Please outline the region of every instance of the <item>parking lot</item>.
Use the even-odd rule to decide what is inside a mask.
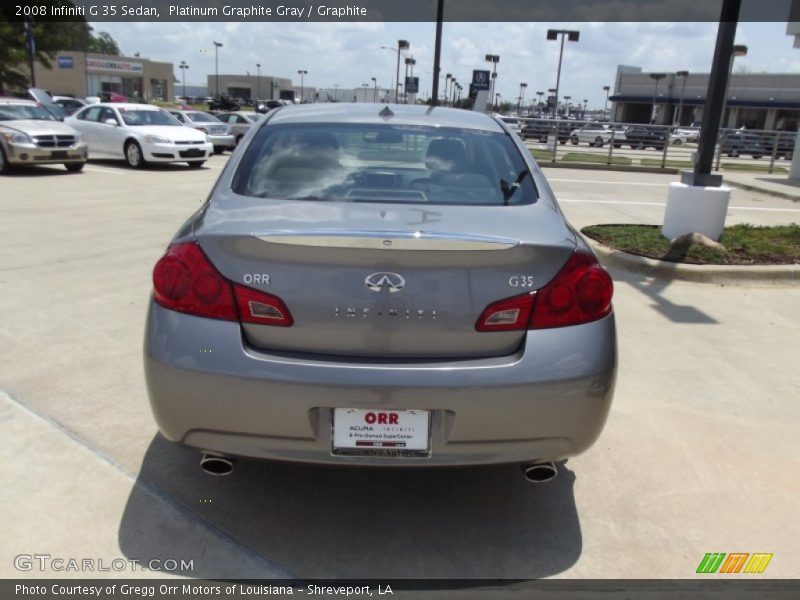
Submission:
[[[670,578],[691,578],[706,552],[773,552],[765,577],[800,578],[800,527],[796,514],[800,470],[798,344],[800,337],[800,286],[771,284],[712,285],[614,272],[620,360],[616,396],[605,431],[592,450],[561,465],[558,479],[537,487],[524,481],[517,465],[447,471],[331,469],[244,460],[230,478],[211,478],[200,471],[198,454],[160,439],[148,405],[142,370],[142,336],[152,268],[177,228],[203,202],[228,156],[214,156],[198,171],[179,164],[134,171],[118,163],[92,161],[82,174],[68,174],[60,167],[18,172],[0,181],[2,224],[0,276],[0,474],[5,482],[0,502],[5,519],[0,551],[2,577],[43,576],[15,569],[14,557],[23,553],[82,558],[194,559],[194,568],[176,574],[197,577],[255,577]],[[577,227],[600,223],[661,223],[668,184],[677,176],[561,169],[546,171],[568,217]],[[800,221],[800,203],[737,189],[733,194],[727,223],[777,224]],[[50,573],[44,576],[84,576],[80,573]],[[153,576],[153,572],[135,571],[124,575]]]

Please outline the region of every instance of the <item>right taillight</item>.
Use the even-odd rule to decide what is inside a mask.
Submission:
[[[574,253],[551,282],[537,292],[529,325],[530,329],[548,328],[574,325],[600,319],[611,312],[611,302],[613,294],[613,283],[611,278],[592,254]]]
[[[611,301],[613,293],[613,282],[607,272],[601,267],[593,255],[574,253],[554,278],[545,286],[537,291],[508,298],[491,303],[482,313],[476,324],[476,330],[481,332],[552,328],[580,324],[600,319],[611,312]]]
[[[190,242],[172,245],[156,265],[153,272],[154,300],[165,308],[192,315],[225,320],[286,327],[293,324],[293,317],[281,299],[273,295],[233,283],[220,274],[198,245]]]

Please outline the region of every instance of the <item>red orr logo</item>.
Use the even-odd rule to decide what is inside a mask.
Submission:
[[[381,413],[367,412],[364,417],[366,423],[371,425],[376,423],[383,425],[389,424],[390,425],[397,425],[399,417],[398,413]]]

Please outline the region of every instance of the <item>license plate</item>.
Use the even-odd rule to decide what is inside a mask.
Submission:
[[[57,159],[63,158],[67,158],[69,152],[65,151],[54,151],[52,152],[51,153],[50,158]]]
[[[332,451],[334,455],[396,457],[430,457],[430,411],[424,410],[352,409],[334,409]]]

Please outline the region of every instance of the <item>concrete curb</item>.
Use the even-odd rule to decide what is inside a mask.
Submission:
[[[796,194],[774,190],[755,185],[748,184],[728,179],[723,176],[723,182],[730,186],[750,191],[767,194],[772,196],[791,200],[796,202],[800,200],[800,193]]]
[[[800,284],[800,265],[755,265],[751,266],[717,265],[695,265],[675,263],[648,258],[616,250],[588,237],[584,236],[593,248],[602,264],[612,270],[617,269],[628,272],[639,273],[661,279],[680,280],[718,284],[756,283],[769,284]]]

